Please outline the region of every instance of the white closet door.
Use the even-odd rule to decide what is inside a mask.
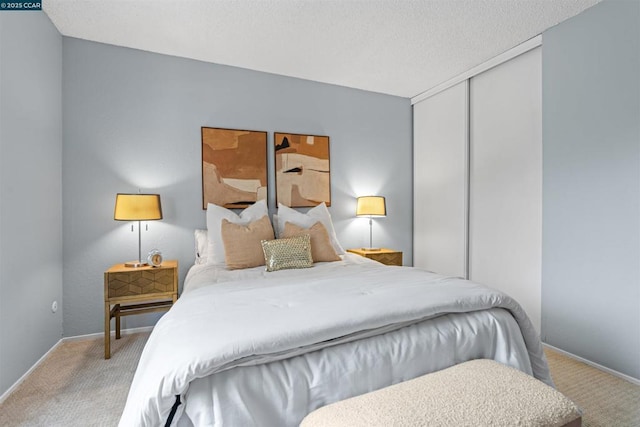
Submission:
[[[414,105],[414,266],[423,268],[442,274],[462,277],[466,277],[466,199],[468,119],[467,109],[468,85],[466,81]]]
[[[469,234],[470,279],[501,290],[518,300],[530,317],[535,327],[540,331],[541,305],[542,142],[541,135],[541,49],[537,48],[470,79],[470,215]]]

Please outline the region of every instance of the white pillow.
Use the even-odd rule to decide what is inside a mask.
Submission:
[[[285,228],[285,223],[288,222],[304,228],[309,228],[319,221],[324,225],[329,235],[333,247],[338,255],[344,255],[345,253],[337,238],[332,222],[330,214],[324,202],[309,210],[306,214],[297,211],[278,202],[278,214],[273,216],[276,224],[276,231],[279,236]]]
[[[206,213],[209,245],[208,246],[207,263],[225,265],[225,255],[224,246],[221,234],[221,228],[222,220],[225,219],[232,223],[245,225],[251,222],[261,219],[263,216],[268,215],[267,201],[263,199],[258,201],[241,212],[239,215],[232,211],[223,207],[209,203],[207,207],[207,215]]]
[[[195,241],[195,264],[203,264],[207,263],[208,253],[208,231],[201,229],[195,229],[194,233]]]

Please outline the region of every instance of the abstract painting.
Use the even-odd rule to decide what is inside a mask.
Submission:
[[[324,202],[329,207],[331,203],[330,184],[329,137],[325,136],[302,135],[296,134],[274,133],[275,155],[276,189],[277,202],[289,207],[312,207]]]
[[[267,133],[260,131],[237,130],[202,127],[202,172],[203,210],[210,203],[229,208],[245,208],[259,200],[267,198]]]

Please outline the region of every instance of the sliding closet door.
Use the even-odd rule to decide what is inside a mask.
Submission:
[[[414,266],[424,268],[441,274],[462,277],[466,277],[466,203],[468,118],[467,113],[468,86],[466,81],[414,105]]]
[[[542,178],[541,101],[541,49],[537,48],[470,79],[470,186],[469,267],[470,279],[504,291],[520,302],[536,327],[540,332],[541,300],[541,224]]]

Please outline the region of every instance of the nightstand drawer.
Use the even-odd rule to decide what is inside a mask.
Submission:
[[[376,261],[386,265],[403,266],[403,253],[400,251],[396,251],[389,249],[383,248],[379,250],[357,249],[348,249],[347,252],[353,253]]]
[[[391,265],[402,266],[402,252],[394,252],[392,253],[376,253],[378,254],[371,253],[366,256],[371,259],[379,262],[386,265]]]
[[[120,272],[108,273],[108,298],[130,296],[159,293],[169,293],[173,292],[176,268],[161,268],[149,269],[140,271]]]

